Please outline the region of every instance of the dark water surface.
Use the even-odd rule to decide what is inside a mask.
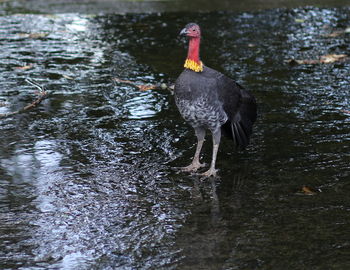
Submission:
[[[350,269],[350,96],[350,61],[318,65],[289,65],[287,59],[315,59],[324,54],[350,54],[350,34],[327,37],[333,30],[343,30],[350,26],[350,8],[300,8],[241,13],[179,13],[91,16],[74,14],[48,15],[8,15],[0,17],[0,113],[18,109],[33,100],[35,89],[24,81],[31,78],[46,86],[52,95],[37,108],[15,117],[0,120],[0,269]],[[115,77],[142,83],[172,83],[180,73],[186,52],[186,44],[177,38],[178,31],[189,21],[199,21],[203,34],[202,59],[206,64],[227,74],[252,91],[258,100],[259,115],[251,145],[244,152],[235,152],[230,141],[224,140],[218,155],[219,179],[200,180],[197,176],[176,173],[171,168],[188,164],[194,152],[196,140],[192,129],[184,123],[176,109],[172,94],[166,90],[140,91],[128,85],[114,82]],[[204,147],[203,158],[209,163],[212,149],[210,138]],[[305,186],[313,191],[312,195],[302,190]],[[31,65],[29,69],[16,68]]]

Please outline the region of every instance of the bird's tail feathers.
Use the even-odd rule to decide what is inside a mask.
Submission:
[[[224,134],[233,140],[236,147],[236,148],[243,149],[247,147],[249,143],[250,137],[252,133],[252,129],[253,123],[245,122],[234,122],[228,121],[222,126],[223,132]]]
[[[245,92],[246,96],[243,96],[243,101],[241,105],[239,110],[232,119],[228,120],[222,127],[223,134],[227,136],[233,140],[235,144],[236,148],[243,149],[249,144],[250,137],[252,133],[253,124],[255,121],[257,116],[256,103],[254,98],[247,92]]]

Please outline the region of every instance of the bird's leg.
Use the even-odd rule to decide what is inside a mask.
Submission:
[[[191,171],[195,172],[196,171],[200,168],[205,166],[205,164],[200,163],[200,153],[204,142],[205,134],[205,129],[201,128],[195,128],[195,132],[198,140],[195,154],[191,164],[188,166],[181,168],[183,172],[184,171],[191,172]]]
[[[211,165],[208,171],[204,172],[202,175],[205,177],[216,176],[216,174],[217,170],[215,168],[216,160],[220,142],[221,136],[221,129],[217,129],[219,130],[212,133],[213,141],[213,149]]]

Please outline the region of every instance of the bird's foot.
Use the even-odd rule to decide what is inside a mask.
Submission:
[[[211,167],[210,169],[200,175],[204,178],[213,177],[215,177],[217,176],[217,171],[216,169]]]
[[[204,167],[207,164],[203,163],[197,162],[193,162],[188,166],[179,168],[182,170],[180,171],[187,172],[195,172],[200,168]]]

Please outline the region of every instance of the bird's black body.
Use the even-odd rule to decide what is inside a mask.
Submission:
[[[176,81],[174,91],[176,104],[182,116],[194,127],[196,135],[198,141],[195,155],[190,165],[182,169],[185,171],[195,171],[205,165],[200,163],[200,153],[204,142],[206,130],[211,130],[213,141],[213,151],[211,164],[209,170],[202,174],[205,176],[216,176],[215,164],[222,133],[235,141],[236,147],[244,148],[248,145],[250,137],[252,133],[252,128],[257,116],[257,111],[255,98],[241,86],[228,77],[217,71],[203,65],[199,57],[199,53],[201,32],[199,26],[194,23],[190,23],[179,34],[186,35],[189,41],[188,55],[184,65],[185,69],[180,75]]]
[[[218,129],[222,130],[223,134],[232,139],[238,147],[243,148],[248,145],[252,129],[253,124],[256,119],[256,105],[255,98],[241,86],[225,75],[208,67],[204,66],[203,72],[196,72],[186,68],[177,79],[175,85],[175,100],[179,110],[184,119],[195,128],[202,127],[214,133]]]

